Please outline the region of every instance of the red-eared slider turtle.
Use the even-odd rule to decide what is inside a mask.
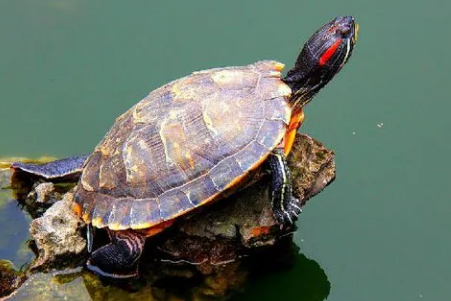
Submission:
[[[284,157],[290,152],[295,135],[304,117],[302,109],[340,70],[351,56],[357,37],[357,28],[353,18],[348,16],[337,18],[321,27],[306,43],[293,68],[282,79],[281,74],[284,64],[274,61],[261,61],[246,66],[219,68],[196,72],[158,88],[118,118],[110,130],[82,166],[76,158],[54,162],[52,166],[38,166],[16,163],[13,167],[47,177],[64,176],[74,172],[81,172],[81,177],[75,191],[75,211],[86,223],[98,228],[109,229],[111,243],[94,251],[87,264],[88,268],[102,275],[112,277],[129,277],[137,274],[137,264],[143,248],[145,237],[157,233],[170,225],[174,219],[200,206],[222,198],[227,194],[244,186],[249,173],[268,161],[272,174],[272,203],[275,217],[279,223],[292,223],[300,212],[298,201],[292,197],[290,172]]]

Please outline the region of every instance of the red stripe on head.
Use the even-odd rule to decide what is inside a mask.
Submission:
[[[324,53],[320,58],[319,61],[319,65],[321,66],[325,65],[327,61],[331,58],[338,48],[342,41],[342,39],[337,39]]]

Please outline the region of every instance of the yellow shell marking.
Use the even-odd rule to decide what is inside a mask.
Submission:
[[[98,228],[102,228],[102,221],[103,221],[101,217],[99,217],[92,219],[92,221],[91,222],[93,226]]]
[[[282,71],[284,69],[285,65],[285,64],[279,62],[275,62],[277,63],[274,63],[274,67],[276,71]]]
[[[235,81],[236,76],[236,72],[229,70],[226,70],[218,72],[212,76],[212,78],[214,81],[216,83],[221,86],[222,85],[226,85],[234,81]]]

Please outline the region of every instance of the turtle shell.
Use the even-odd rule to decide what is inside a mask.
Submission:
[[[170,220],[204,204],[223,197],[224,193],[240,186],[248,173],[259,166],[282,140],[291,116],[291,111],[286,99],[292,90],[280,80],[283,64],[275,61],[262,61],[247,66],[219,68],[196,72],[186,77],[174,81],[155,90],[125,113],[116,119],[115,123],[85,163],[80,181],[75,192],[75,200],[79,213],[86,222],[100,228],[107,227],[113,230],[134,229],[146,229]]]

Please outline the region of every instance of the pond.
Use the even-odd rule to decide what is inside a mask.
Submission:
[[[252,280],[234,300],[421,300],[446,300],[451,298],[451,243],[449,239],[451,206],[450,163],[446,156],[451,153],[449,83],[451,72],[449,19],[451,15],[451,3],[444,1],[366,1],[346,0],[338,2],[297,1],[219,2],[194,0],[187,2],[120,1],[22,0],[3,0],[0,4],[0,38],[2,45],[0,60],[0,158],[13,156],[36,157],[47,155],[58,157],[89,153],[108,130],[116,118],[152,90],[172,80],[202,69],[245,64],[264,59],[275,59],[292,66],[300,47],[317,28],[337,15],[353,15],[360,25],[359,41],[348,65],[306,108],[306,120],[301,130],[319,140],[336,152],[337,180],[307,205],[298,222],[295,242],[300,251],[291,270],[266,275]],[[31,260],[26,245],[29,219],[14,202],[8,202],[2,194],[0,201],[0,258],[10,260],[18,267]]]

